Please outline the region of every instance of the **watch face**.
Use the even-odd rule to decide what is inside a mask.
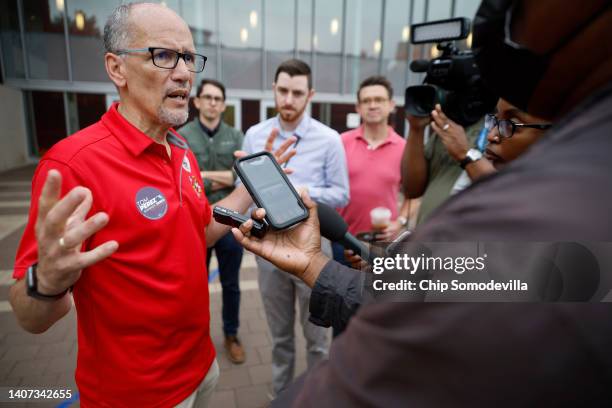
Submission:
[[[41,300],[50,301],[54,301],[63,297],[69,289],[67,289],[61,293],[54,295],[44,295],[39,293],[37,287],[37,279],[36,272],[37,264],[34,264],[27,269],[26,276],[26,293],[31,297]]]
[[[36,284],[35,279],[36,278],[34,268],[35,267],[31,266],[27,268],[26,277],[26,283],[28,288],[35,288]]]
[[[482,158],[482,154],[479,150],[475,149],[469,149],[467,153],[467,157],[468,157],[473,161],[478,160]]]

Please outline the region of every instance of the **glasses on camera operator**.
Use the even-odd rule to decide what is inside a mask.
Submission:
[[[469,145],[463,127],[448,119],[438,104],[432,114],[431,127],[441,138],[450,156],[458,162],[462,163],[471,181],[496,172],[507,163],[517,158],[522,154],[543,135],[545,130],[553,126],[545,121],[518,109],[503,99],[499,99],[497,106],[497,115],[487,115],[485,125],[488,130],[487,140],[488,144],[484,154],[472,150]]]

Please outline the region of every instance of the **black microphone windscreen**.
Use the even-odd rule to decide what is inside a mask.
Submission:
[[[332,241],[339,241],[344,238],[345,235],[348,230],[348,226],[345,220],[337,213],[335,209],[323,203],[318,203],[317,207],[320,226],[321,235],[326,238]]]

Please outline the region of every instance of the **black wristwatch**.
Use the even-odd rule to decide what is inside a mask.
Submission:
[[[482,152],[476,149],[472,148],[467,151],[466,156],[464,159],[459,162],[460,167],[463,169],[470,163],[474,162],[481,159],[483,157]]]
[[[27,292],[28,296],[41,300],[49,301],[53,301],[61,299],[65,295],[68,290],[67,289],[60,293],[55,295],[45,295],[38,292],[37,283],[38,284],[36,270],[37,272],[37,262],[27,269],[26,278]]]

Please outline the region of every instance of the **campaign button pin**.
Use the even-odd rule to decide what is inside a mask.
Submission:
[[[143,187],[136,193],[136,207],[141,214],[148,219],[153,220],[161,219],[167,212],[168,206],[167,201],[163,194],[157,189],[153,187]]]

